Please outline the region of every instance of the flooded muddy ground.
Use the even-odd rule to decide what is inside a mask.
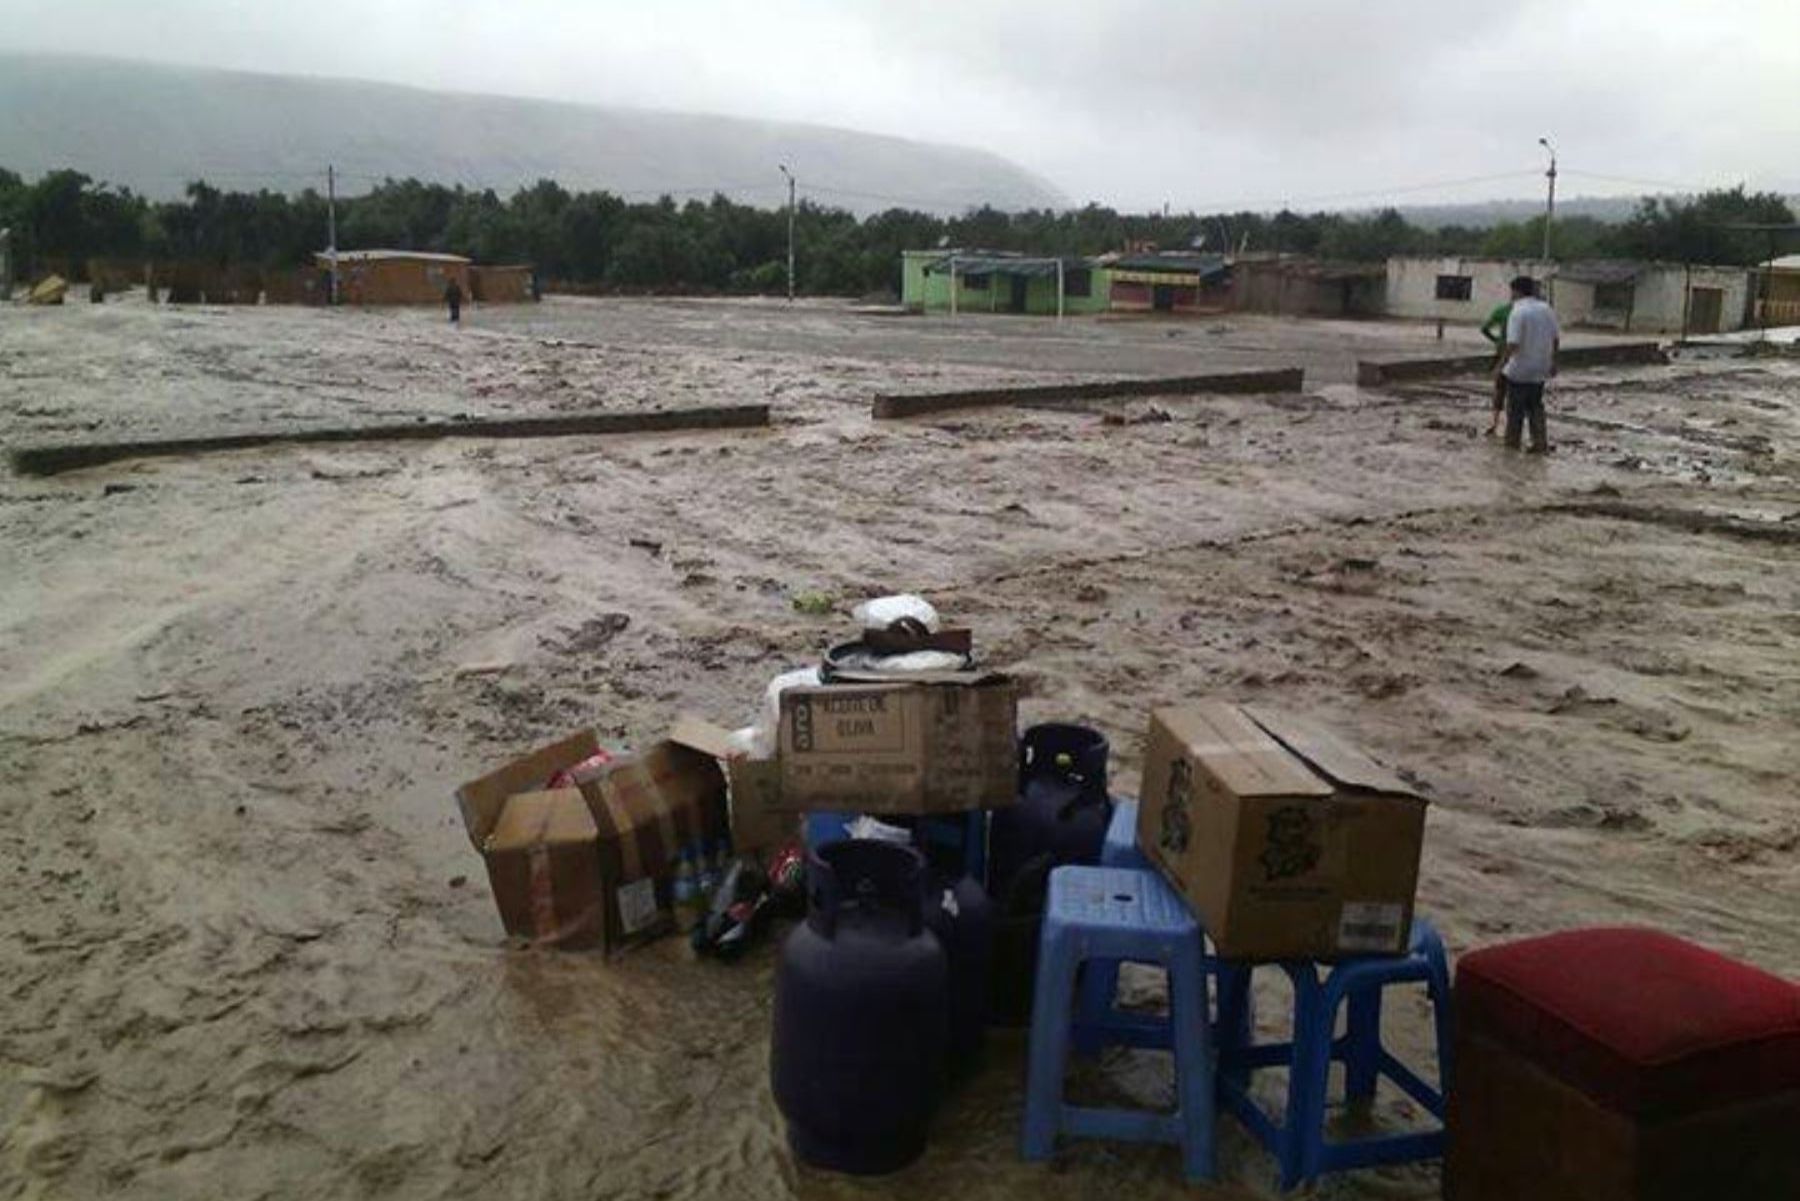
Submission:
[[[978,1077],[946,1105],[925,1159],[894,1179],[858,1183],[797,1168],[786,1153],[766,1074],[772,951],[732,968],[697,962],[673,939],[614,960],[507,947],[450,792],[523,747],[589,723],[621,743],[654,739],[680,711],[746,722],[766,680],[838,640],[856,598],[922,590],[1024,682],[1024,718],[1091,720],[1113,739],[1120,785],[1133,787],[1150,708],[1205,693],[1279,703],[1325,720],[1416,777],[1432,798],[1420,902],[1455,950],[1583,923],[1650,922],[1789,975],[1800,974],[1793,899],[1800,884],[1800,362],[1767,357],[1569,374],[1551,396],[1552,457],[1522,459],[1485,440],[1485,386],[1477,378],[1365,391],[1351,386],[1356,355],[1434,352],[1430,327],[1364,323],[874,318],[826,304],[572,301],[477,311],[460,331],[425,312],[157,309],[125,303],[0,313],[0,434],[8,443],[452,415],[770,401],[771,430],[661,436],[303,448],[124,464],[45,480],[0,477],[0,875],[0,1197],[968,1197],[1188,1196],[1173,1149],[1075,1142],[1049,1167],[1018,1162],[1022,1041],[1001,1033]],[[1292,364],[1310,369],[1306,394],[1182,398],[871,423],[874,393]],[[1166,1099],[1167,1071],[1152,1055],[1112,1052],[1076,1078],[1086,1096]],[[1224,1118],[1220,1196],[1270,1193],[1274,1165]],[[1436,1168],[1352,1174],[1320,1188],[1331,1197],[1437,1196]],[[1388,1010],[1393,1044],[1430,1062],[1420,997]],[[838,598],[830,617],[795,612],[802,592]],[[1376,1120],[1405,1121],[1407,1103],[1383,1093]],[[1276,1029],[1282,996],[1268,992],[1258,1017]]]

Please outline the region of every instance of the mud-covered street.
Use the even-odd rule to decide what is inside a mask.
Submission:
[[[1432,799],[1419,901],[1453,949],[1581,924],[1650,923],[1794,977],[1800,961],[1800,358],[1721,358],[1565,373],[1549,398],[1553,456],[1528,460],[1486,439],[1486,380],[1356,389],[1355,358],[1478,350],[1474,332],[1385,323],[897,318],[826,304],[573,300],[476,309],[454,330],[436,312],[153,308],[133,298],[0,314],[0,438],[10,444],[444,417],[769,402],[767,431],[287,449],[129,463],[39,480],[0,474],[0,1062],[0,1198],[1022,1197],[1189,1196],[1174,1149],[1076,1142],[1050,1168],[1017,1160],[1023,1039],[999,1033],[983,1072],[945,1107],[924,1160],[896,1178],[862,1183],[795,1168],[766,1081],[772,950],[734,967],[698,962],[675,939],[614,959],[507,947],[452,789],[530,745],[591,723],[620,744],[655,740],[681,711],[742,725],[771,677],[840,640],[856,599],[907,589],[974,628],[981,656],[1023,680],[1023,718],[1091,721],[1111,737],[1120,786],[1133,789],[1150,708],[1207,693],[1277,703],[1327,722],[1414,778]],[[1304,394],[1171,398],[873,423],[876,393],[1304,365]],[[1156,1096],[1168,1084],[1153,1056],[1115,1051],[1077,1080],[1092,1095]],[[1271,1192],[1274,1164],[1222,1118],[1222,1197]],[[1433,1167],[1328,1179],[1324,1197],[1436,1197]],[[1423,998],[1388,1009],[1394,1043],[1429,1061]],[[839,602],[829,617],[795,611],[812,592]],[[1377,1117],[1400,1122],[1408,1106],[1384,1092]]]

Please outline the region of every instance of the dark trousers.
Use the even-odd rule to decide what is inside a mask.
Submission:
[[[1507,384],[1507,412],[1505,443],[1508,447],[1516,448],[1520,446],[1523,427],[1529,422],[1531,448],[1535,450],[1547,449],[1547,433],[1544,400],[1544,386],[1543,382],[1529,383],[1509,380]]]

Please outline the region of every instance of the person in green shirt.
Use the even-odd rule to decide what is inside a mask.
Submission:
[[[1496,370],[1491,420],[1486,435],[1492,437],[1497,435],[1499,424],[1506,402],[1506,380],[1496,371],[1505,352],[1506,330],[1513,305],[1510,299],[1492,310],[1480,329],[1481,334],[1494,345]]]

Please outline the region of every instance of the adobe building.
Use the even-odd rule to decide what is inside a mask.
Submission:
[[[400,250],[337,251],[339,303],[349,305],[442,304],[446,287],[454,279],[466,298],[473,298],[470,275],[471,261],[466,257],[450,254]],[[314,256],[318,266],[329,272],[331,264],[330,252],[320,252]]]
[[[1510,279],[1524,274],[1542,282],[1564,325],[1662,334],[1708,334],[1742,329],[1751,313],[1752,273],[1744,268],[1623,260],[1597,260],[1560,263],[1531,260],[1448,257],[1394,257],[1387,261],[1387,309],[1392,316],[1481,324],[1494,307],[1508,301]]]

